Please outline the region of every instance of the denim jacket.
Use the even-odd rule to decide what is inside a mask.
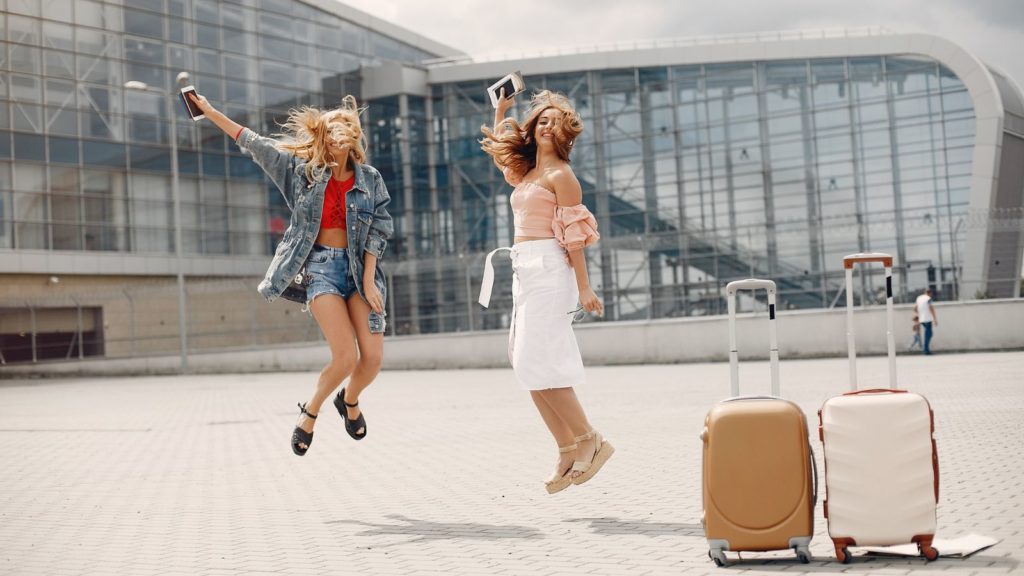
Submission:
[[[325,189],[331,176],[330,170],[326,169],[319,180],[308,181],[305,170],[306,162],[289,152],[278,149],[276,141],[259,135],[245,127],[235,141],[243,152],[249,154],[281,192],[291,212],[290,222],[277,249],[264,279],[258,286],[258,291],[269,301],[276,299],[287,287],[306,261],[320,229]],[[354,185],[346,195],[346,223],[348,234],[349,269],[360,297],[365,298],[363,287],[364,252],[368,251],[378,258],[374,281],[386,304],[386,282],[379,261],[383,257],[388,239],[393,235],[393,220],[385,208],[391,199],[380,173],[368,164],[356,164]],[[380,333],[384,331],[385,315],[370,311],[369,322],[371,332]]]

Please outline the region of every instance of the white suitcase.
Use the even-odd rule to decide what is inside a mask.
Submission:
[[[933,413],[927,400],[918,394],[896,389],[895,348],[893,330],[892,257],[886,254],[854,254],[843,259],[846,276],[848,342],[851,392],[827,400],[819,412],[819,433],[824,449],[826,498],[824,504],[829,533],[840,562],[850,562],[849,546],[872,546],[917,543],[922,555],[931,560],[938,558],[938,551],[931,546],[935,534],[939,476]],[[857,262],[880,262],[885,266],[888,353],[890,388],[857,391],[856,360],[853,317],[852,270]]]

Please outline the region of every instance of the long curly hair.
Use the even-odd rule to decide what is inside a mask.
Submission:
[[[518,123],[514,118],[507,118],[498,125],[496,132],[486,125],[480,128],[485,137],[480,140],[481,149],[492,157],[499,167],[508,168],[514,178],[521,178],[535,167],[537,146],[534,134],[540,115],[548,109],[555,109],[561,114],[553,129],[555,151],[560,159],[567,163],[576,139],[583,130],[583,122],[567,97],[562,94],[545,90],[536,94],[531,98],[530,105],[522,124]]]
[[[365,135],[362,129],[359,116],[366,109],[359,107],[354,96],[348,95],[343,98],[341,107],[325,110],[307,106],[290,110],[286,122],[281,125],[282,131],[278,145],[280,149],[293,153],[297,157],[307,161],[305,168],[306,176],[310,181],[322,179],[326,168],[337,168],[342,159],[332,158],[327,148],[326,138],[329,134],[336,143],[349,146],[349,157],[343,160],[361,164],[366,162],[366,152]]]

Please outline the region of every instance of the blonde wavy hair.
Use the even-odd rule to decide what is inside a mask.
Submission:
[[[522,123],[517,122],[514,118],[507,118],[498,125],[497,132],[485,125],[480,128],[485,137],[480,140],[481,148],[502,168],[508,168],[514,177],[521,178],[535,166],[537,145],[533,135],[541,114],[550,108],[560,112],[560,116],[553,129],[555,151],[560,159],[567,163],[576,139],[583,130],[583,122],[567,97],[559,93],[544,90],[531,96],[530,106]]]
[[[362,129],[359,116],[366,110],[358,106],[355,97],[348,95],[343,98],[341,106],[333,109],[323,110],[308,106],[290,110],[286,122],[280,126],[283,132],[278,147],[282,150],[293,153],[297,157],[307,161],[305,168],[307,180],[321,180],[326,169],[338,167],[338,159],[332,158],[327,148],[326,139],[327,135],[339,145],[349,145],[349,156],[346,160],[361,164],[366,162],[365,135]]]

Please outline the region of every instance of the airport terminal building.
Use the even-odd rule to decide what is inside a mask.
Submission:
[[[597,47],[504,60],[478,58],[331,0],[0,0],[0,351],[8,362],[105,355],[110,357],[176,353],[184,320],[190,351],[315,340],[318,330],[301,308],[285,301],[267,304],[254,292],[289,216],[282,199],[250,161],[208,121],[193,125],[174,100],[180,72],[226,114],[262,133],[272,134],[290,106],[331,106],[349,92],[365,103],[370,162],[382,172],[391,194],[396,233],[383,262],[389,279],[388,335],[421,334],[507,328],[511,293],[498,287],[488,311],[475,304],[484,254],[513,240],[508,186],[479,147],[480,127],[494,116],[484,88],[511,70],[521,70],[530,90],[553,89],[570,96],[586,124],[571,158],[587,203],[597,216],[603,241],[587,251],[592,281],[606,305],[606,322],[724,314],[724,286],[733,279],[764,276],[778,282],[780,307],[804,309],[842,305],[842,255],[860,251],[889,251],[896,259],[896,301],[909,301],[930,285],[941,300],[1020,296],[1024,234],[1024,97],[1014,81],[944,38],[875,31],[764,34],[654,42],[626,47]],[[857,298],[875,299],[881,275],[863,275]],[[180,270],[186,286],[182,319],[175,280]],[[508,263],[498,267],[499,283],[511,275]]]

